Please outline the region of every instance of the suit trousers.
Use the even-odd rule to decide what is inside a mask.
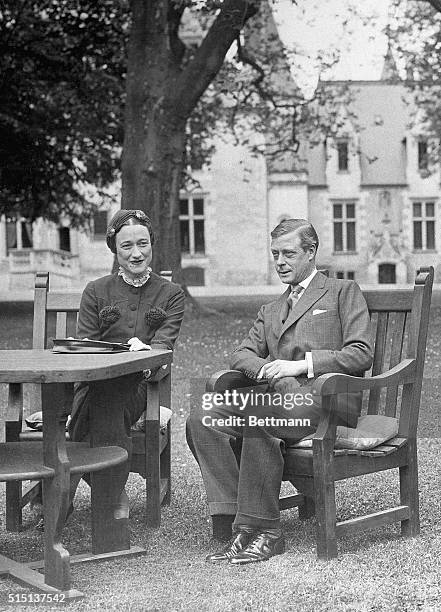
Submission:
[[[259,406],[247,407],[242,411],[240,406],[224,405],[204,409],[202,405],[193,407],[187,422],[187,437],[188,443],[199,465],[206,490],[210,515],[225,514],[235,515],[234,525],[246,524],[261,528],[278,528],[280,520],[279,496],[283,473],[285,444],[292,443],[316,431],[321,412],[320,404],[313,397],[309,385],[295,389],[296,404],[286,401],[281,406],[280,395],[284,401],[288,394],[267,393]],[[242,438],[242,448],[239,465],[231,441]]]

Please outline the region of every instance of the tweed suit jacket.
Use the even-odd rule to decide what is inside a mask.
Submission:
[[[264,364],[277,359],[290,360],[303,360],[306,352],[311,352],[315,377],[325,373],[335,372],[360,375],[371,366],[373,355],[369,314],[365,300],[359,287],[354,281],[329,278],[318,272],[289,313],[287,299],[290,292],[290,287],[276,300],[261,307],[256,320],[246,339],[234,350],[231,360],[231,367],[241,371],[251,378],[255,378]]]

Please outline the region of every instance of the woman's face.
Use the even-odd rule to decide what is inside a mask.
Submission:
[[[152,259],[152,247],[148,228],[143,225],[135,224],[137,225],[124,225],[116,235],[115,239],[116,247],[116,253],[119,265],[123,268],[130,278],[134,278],[144,275]]]

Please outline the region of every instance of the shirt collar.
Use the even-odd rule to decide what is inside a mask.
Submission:
[[[303,287],[303,290],[306,290],[309,285],[314,277],[317,273],[318,272],[317,268],[314,268],[313,272],[307,277],[297,284]]]

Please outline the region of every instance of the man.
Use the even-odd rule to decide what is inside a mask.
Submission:
[[[251,394],[227,405],[204,405],[192,411],[188,421],[188,442],[199,464],[205,485],[211,515],[223,515],[234,519],[234,536],[224,549],[206,558],[210,562],[228,561],[235,566],[265,560],[284,552],[284,539],[281,531],[278,501],[284,466],[283,454],[285,441],[293,442],[315,431],[321,415],[320,401],[311,395],[311,385],[314,378],[328,372],[341,372],[359,376],[372,365],[369,313],[363,296],[356,282],[329,278],[317,271],[315,261],[319,241],[313,225],[302,219],[289,219],[281,222],[272,232],[271,250],[277,272],[282,282],[289,285],[287,291],[276,300],[262,307],[248,336],[233,353],[231,366],[251,378],[268,380],[270,391],[260,405]],[[342,422],[355,426],[344,417],[350,404],[361,410],[361,396],[354,394],[339,396],[338,413]],[[231,438],[242,439],[240,468],[230,442]]]

